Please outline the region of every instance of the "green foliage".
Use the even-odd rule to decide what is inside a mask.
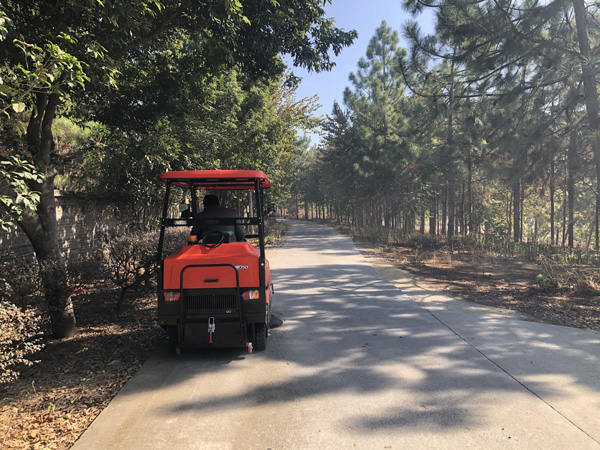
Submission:
[[[261,0],[244,4],[240,1],[222,0],[199,2],[195,0],[131,0],[120,2],[71,0],[55,4],[40,0],[4,0],[0,6],[0,106],[2,124],[18,130],[24,140],[19,146],[43,176],[42,183],[32,179],[26,181],[27,191],[18,180],[28,176],[26,170],[1,181],[0,194],[7,213],[19,221],[40,259],[48,259],[64,268],[57,236],[53,197],[55,176],[62,170],[61,184],[70,185],[71,170],[52,134],[53,121],[57,114],[67,117],[76,114],[84,120],[99,119],[97,112],[113,99],[116,108],[137,114],[137,105],[153,114],[107,129],[106,141],[116,140],[110,168],[132,167],[110,181],[120,183],[122,199],[141,206],[135,210],[140,228],[151,229],[156,225],[155,197],[143,194],[157,192],[156,175],[178,164],[188,168],[190,162],[199,163],[194,153],[203,149],[198,140],[188,139],[199,129],[195,119],[209,112],[215,117],[218,112],[196,109],[197,116],[176,114],[187,109],[181,101],[176,108],[160,109],[178,88],[183,92],[176,100],[201,98],[189,87],[197,77],[208,86],[212,77],[219,77],[232,68],[240,68],[250,81],[257,82],[281,75],[284,68],[280,54],[290,53],[297,64],[317,71],[331,68],[330,50],[336,54],[356,37],[356,33],[337,29],[332,20],[325,18],[322,0]],[[56,336],[66,336],[74,330],[75,320],[67,295],[68,281],[63,270],[58,278],[43,269],[42,276]],[[41,206],[37,211],[22,215],[21,206],[33,209],[33,193],[39,188]],[[256,145],[277,142],[278,133],[267,134],[263,140],[249,142]],[[159,89],[162,97],[152,96],[149,80],[172,89]],[[103,168],[102,156],[112,152],[105,147],[94,163]],[[127,103],[114,90],[122,86],[126,92]],[[272,157],[267,149],[261,147],[263,162]],[[105,88],[113,89],[114,97],[104,100]],[[181,66],[168,64],[174,59],[185,65],[185,70],[177,73]],[[0,225],[7,229],[8,217],[1,217]],[[200,130],[201,137],[210,137],[211,130]],[[11,147],[2,141],[2,148]],[[136,98],[134,91],[144,95]]]
[[[549,275],[542,274],[538,274],[535,279],[535,281],[539,288],[543,290],[551,288],[555,288],[559,286],[559,282],[555,279],[548,276]]]
[[[42,176],[33,165],[15,156],[12,156],[5,160],[0,160],[0,204],[3,208],[4,214],[0,214],[0,227],[5,231],[9,231],[16,226],[16,221],[22,220],[22,215],[27,211],[31,212],[35,211],[40,198],[40,192],[30,189],[30,183],[40,183],[42,180]]]
[[[420,208],[426,202],[433,183],[440,183],[437,171],[428,156],[432,139],[424,124],[431,123],[431,117],[420,100],[406,95],[405,87],[399,72],[399,64],[406,51],[397,47],[399,40],[397,32],[392,30],[383,22],[369,43],[365,57],[358,62],[358,70],[350,75],[351,87],[347,88],[344,94],[346,109],[334,102],[332,113],[324,123],[325,143],[320,149],[307,152],[300,163],[303,168],[299,173],[301,179],[297,184],[298,196],[308,203],[333,206],[338,215],[352,216],[354,225],[367,225],[375,228],[382,222],[389,227],[393,218]]]
[[[361,153],[355,156],[353,161],[365,189],[369,189],[369,196],[378,191],[389,191],[395,187],[396,175],[401,172],[409,156],[406,143],[402,135],[406,133],[404,129],[406,119],[404,115],[405,105],[404,88],[397,76],[397,65],[403,53],[397,46],[399,39],[397,32],[390,29],[384,20],[367,47],[367,58],[361,58],[358,63],[358,72],[349,75],[354,90],[347,88],[344,94],[344,102],[349,107],[350,119],[357,132]]]
[[[53,123],[53,131],[55,138],[60,142],[58,143],[68,146],[76,156],[78,155],[88,147],[94,143],[91,140],[93,135],[93,131],[99,124],[92,122],[77,123],[66,117],[56,117]]]
[[[322,2],[317,0],[264,0],[244,5],[238,1],[221,0],[214,2],[155,0],[133,0],[123,3],[72,1],[54,8],[42,1],[32,0],[25,4],[15,0],[7,0],[0,10],[0,38],[9,44],[0,49],[4,64],[0,64],[1,112],[29,110],[37,92],[58,92],[64,100],[85,84],[113,86],[121,85],[119,78],[122,70],[127,70],[128,58],[135,58],[134,49],[152,60],[157,41],[164,45],[160,50],[185,52],[189,63],[195,65],[196,73],[208,73],[239,65],[256,79],[280,74],[283,68],[279,53],[291,53],[296,64],[317,71],[330,69],[333,65],[329,51],[337,55],[342,48],[351,44],[356,35],[354,31],[346,32],[335,27],[333,21],[324,17]],[[200,47],[191,51],[170,46],[173,36],[178,34],[196,40]]]
[[[394,230],[380,226],[356,226],[351,228],[350,235],[355,239],[373,244],[378,244],[393,245],[404,241],[405,237],[401,230]]]
[[[31,104],[31,100],[36,92],[44,91],[51,92],[63,92],[76,87],[83,88],[86,82],[90,80],[85,71],[83,63],[75,56],[67,52],[57,43],[49,42],[39,45],[25,42],[22,37],[13,39],[15,58],[10,66],[0,65],[0,112],[7,118],[11,118],[11,113],[23,113]],[[74,41],[61,33],[58,37],[58,41]]]
[[[5,301],[0,301],[0,384],[10,382],[16,380],[19,376],[19,371],[21,366],[32,366],[36,361],[29,358],[42,348],[40,330],[40,318],[31,310],[22,310],[13,304]]]
[[[117,103],[108,103],[105,110],[98,111],[101,120],[108,124],[93,128],[91,139],[95,143],[83,152],[81,178],[73,182],[92,195],[103,197],[121,204],[140,230],[154,229],[161,205],[164,186],[157,181],[160,173],[170,170],[203,169],[246,169],[261,170],[267,173],[274,188],[270,201],[276,202],[287,195],[292,155],[297,145],[296,129],[315,126],[316,122],[310,116],[314,108],[314,99],[295,99],[296,87],[288,83],[288,75],[265,83],[252,83],[242,74],[232,72],[225,75],[207,78],[196,75],[184,91],[167,94],[171,87],[150,76],[144,77],[149,87],[143,101],[129,100],[138,105],[130,110],[116,111]],[[171,59],[173,70],[184,70],[179,59]],[[141,77],[139,71],[132,71],[132,85]],[[151,96],[162,98],[159,108]]]
[[[548,244],[599,248],[596,229],[598,172],[597,116],[596,81],[590,74],[592,56],[586,54],[576,30],[585,27],[592,49],[598,45],[598,5],[585,7],[586,25],[572,13],[581,1],[565,4],[462,3],[451,0],[437,0],[426,4],[408,1],[404,5],[415,14],[430,6],[437,19],[435,35],[424,36],[415,22],[403,28],[411,47],[406,51],[396,48],[397,36],[385,23],[376,31],[345,92],[345,107],[336,103],[324,124],[325,138],[322,147],[298,160],[301,178],[294,186],[297,193],[290,203],[289,211],[299,211],[302,201],[335,211],[336,216],[360,228],[385,226],[410,235],[418,224],[425,231],[445,234],[451,246],[472,246],[503,255],[520,255],[534,261],[538,255],[558,253]]]

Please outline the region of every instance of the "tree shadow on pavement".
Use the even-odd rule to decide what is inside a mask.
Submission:
[[[155,383],[135,383],[123,394],[132,394],[185,382],[191,377],[210,374],[221,376],[233,366],[250,380],[248,390],[226,394],[209,392],[162,406],[161,413],[166,415],[200,411],[204,414],[214,414],[248,407],[270,405],[279,408],[305,401],[311,410],[314,401],[320,400],[341,413],[332,419],[338,426],[362,430],[425,428],[430,430],[459,429],[476,426],[486,419],[491,408],[499,408],[498,416],[510,419],[523,412],[523,397],[531,415],[547,409],[546,403],[533,401],[536,395],[470,342],[490,333],[489,338],[498,342],[498,354],[515,355],[515,348],[501,348],[503,340],[518,341],[520,332],[511,321],[508,325],[500,319],[486,319],[472,324],[471,335],[460,336],[435,315],[410,299],[390,283],[381,279],[363,259],[349,240],[326,227],[306,223],[301,230],[293,229],[282,248],[278,248],[272,273],[276,288],[274,312],[285,321],[282,327],[271,331],[266,351],[248,356],[240,350],[212,350],[186,353],[179,359],[161,353],[145,365],[146,372],[152,371],[152,365],[173,365],[169,376]],[[590,400],[598,409],[599,387],[596,377],[572,372],[572,364],[584,359],[598,367],[598,353],[586,354],[584,350],[598,343],[598,335],[592,333],[588,342],[572,342],[569,348],[551,347],[541,328],[539,333],[526,331],[530,346],[539,345],[544,358],[563,357],[567,364],[562,371],[536,374],[545,395],[559,397],[564,394],[543,383],[543,376],[571,377],[570,382],[596,394]],[[244,367],[250,357],[259,362]],[[489,332],[475,327],[483,325],[489,326]],[[275,379],[263,375],[277,371]],[[600,438],[600,430],[595,429],[596,438]]]

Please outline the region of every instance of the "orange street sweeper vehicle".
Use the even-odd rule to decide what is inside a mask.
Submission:
[[[223,347],[247,347],[248,351],[265,349],[269,331],[273,288],[268,262],[265,256],[265,240],[263,202],[263,190],[271,186],[263,172],[249,170],[168,171],[159,177],[166,185],[161,223],[158,254],[158,323],[167,330],[171,347],[178,353],[184,348]],[[237,203],[239,210],[225,215],[200,213],[199,196],[207,193],[222,198],[227,198]],[[163,255],[166,234],[169,227],[185,227],[207,231],[188,236],[188,240],[175,254]],[[247,235],[240,241],[234,234],[242,226]],[[191,210],[184,206],[177,208],[182,199],[187,199]],[[255,241],[254,245],[245,239]]]

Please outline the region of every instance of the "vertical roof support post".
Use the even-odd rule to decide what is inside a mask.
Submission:
[[[157,263],[160,269],[162,261],[162,249],[164,241],[165,227],[165,220],[167,216],[169,201],[171,185],[171,181],[169,179],[167,182],[162,214],[160,229],[160,234],[158,247],[157,254]]]
[[[191,201],[192,205],[191,206],[192,214],[192,218],[195,218],[198,213],[199,213],[199,207],[196,189],[193,183],[191,181],[190,183]]]
[[[266,265],[264,231],[264,223],[262,199],[262,185],[260,179],[254,179],[255,200],[256,214],[259,220],[258,226],[259,228],[259,246],[260,250],[259,267],[260,295],[265,297],[260,299],[266,302],[266,279],[265,280]]]

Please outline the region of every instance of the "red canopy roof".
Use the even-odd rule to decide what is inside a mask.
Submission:
[[[254,189],[254,181],[258,179],[263,188],[269,188],[270,184],[265,174],[259,171],[249,170],[201,170],[199,171],[180,171],[166,172],[160,175],[160,180],[165,181],[169,181],[178,186],[185,188],[195,187],[197,189]]]

